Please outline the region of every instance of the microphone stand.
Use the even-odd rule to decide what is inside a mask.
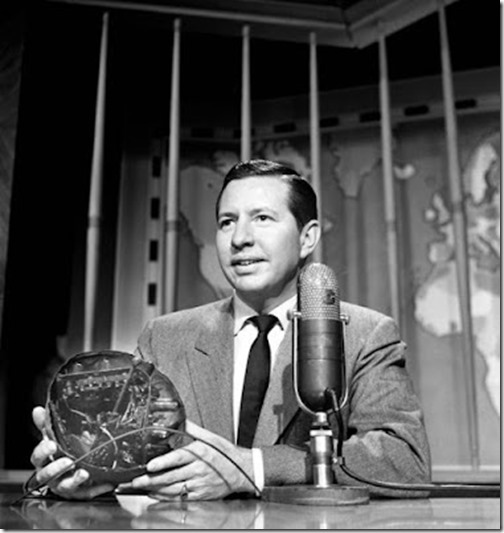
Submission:
[[[334,457],[334,442],[332,430],[329,423],[327,413],[323,411],[315,412],[305,405],[300,396],[297,385],[298,347],[298,322],[301,313],[295,310],[292,314],[293,328],[293,386],[298,403],[304,411],[314,417],[310,431],[310,452],[312,459],[312,465],[313,485],[290,485],[265,487],[262,493],[262,498],[268,502],[308,505],[352,505],[369,503],[369,488],[364,486],[344,486],[336,483],[333,466],[338,460],[344,460],[340,457]],[[348,398],[348,391],[345,383],[345,391],[343,399],[337,409],[342,409]],[[348,319],[342,316],[341,321],[346,323]],[[341,440],[343,435],[338,435]]]

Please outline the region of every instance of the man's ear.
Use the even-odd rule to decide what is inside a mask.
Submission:
[[[300,243],[301,247],[300,254],[300,258],[303,259],[309,256],[313,251],[316,247],[320,239],[321,235],[321,229],[318,220],[312,219],[304,226],[300,234]]]

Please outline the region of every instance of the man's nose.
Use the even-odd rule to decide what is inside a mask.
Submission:
[[[247,245],[252,244],[254,239],[252,227],[248,221],[237,221],[233,232],[232,239],[231,243],[234,248],[241,248]]]

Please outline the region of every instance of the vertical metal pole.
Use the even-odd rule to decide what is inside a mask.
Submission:
[[[164,307],[163,312],[167,313],[175,310],[176,300],[178,256],[179,208],[178,190],[179,170],[179,136],[180,118],[179,114],[180,104],[180,33],[181,21],[177,17],[174,21],[171,90],[170,125],[168,176],[166,192],[166,239],[164,271],[165,275],[164,292]]]
[[[365,293],[366,284],[360,276],[361,270],[359,267],[361,258],[360,247],[362,236],[359,232],[360,220],[362,216],[362,212],[359,206],[359,199],[354,196],[348,196],[343,204],[344,214],[344,249],[346,253],[347,274],[344,283],[346,299],[352,302],[357,302],[361,301],[360,295]]]
[[[83,347],[85,352],[91,350],[93,346],[94,322],[96,311],[99,257],[101,214],[103,171],[104,151],[105,109],[107,52],[108,44],[108,27],[109,13],[105,12],[102,18],[102,26],[97,93],[97,100],[95,114],[95,123],[91,178],[88,218],[86,258],[85,290],[84,329]]]
[[[391,119],[386,45],[384,36],[380,31],[379,40],[380,90],[381,131],[383,173],[386,230],[388,263],[388,273],[391,296],[391,314],[400,325],[400,297],[397,236],[396,213],[394,190],[394,181],[392,155],[392,142]]]
[[[469,258],[467,240],[467,227],[464,200],[464,190],[459,166],[457,129],[449,45],[446,24],[444,5],[443,0],[438,0],[438,7],[440,30],[442,71],[447,149],[449,180],[453,215],[457,280],[458,294],[459,298],[462,328],[465,386],[469,432],[469,442],[472,469],[477,469],[479,465],[479,445],[477,417],[477,406],[475,382],[474,353],[474,348],[471,307]]]
[[[242,27],[242,78],[241,123],[241,160],[243,161],[251,159],[251,107],[250,84],[250,30],[248,24]]]
[[[319,117],[318,83],[317,60],[317,45],[315,32],[311,32],[310,35],[310,138],[312,178],[311,183],[317,195],[318,203],[319,220],[322,221],[323,215],[322,215],[320,161],[320,140]],[[314,261],[321,262],[323,257],[323,240],[321,239],[317,247],[312,254]]]

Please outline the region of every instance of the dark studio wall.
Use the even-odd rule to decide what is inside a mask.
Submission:
[[[45,389],[52,373],[64,360],[65,347],[61,343],[69,327],[71,301],[82,302],[85,256],[85,246],[99,46],[100,25],[94,12],[73,13],[71,9],[33,4],[22,13],[24,48],[22,64],[17,137],[12,193],[1,348],[7,382],[5,386],[5,420],[4,435],[17,437],[5,439],[5,466],[12,468],[27,468],[30,451],[38,437],[30,422],[32,406],[45,402]],[[104,261],[101,267],[101,289],[103,304],[100,310],[102,345],[107,345],[111,310],[106,304],[111,292],[110,271],[113,266],[116,203],[109,199],[116,196],[118,172],[114,146],[109,143],[106,164],[109,171],[104,193],[105,203]],[[76,305],[75,315],[83,317],[83,303]],[[113,118],[114,106],[110,105],[107,112]]]
[[[5,298],[5,269],[7,260],[9,227],[11,208],[11,197],[16,138],[18,119],[19,95],[23,47],[23,18],[20,14],[8,15],[4,13],[5,17],[0,17],[0,153],[0,316],[2,316]],[[3,427],[6,404],[7,368],[7,358],[0,353],[0,423]],[[0,467],[4,456],[4,439],[0,437]],[[2,325],[0,322],[0,337]]]

